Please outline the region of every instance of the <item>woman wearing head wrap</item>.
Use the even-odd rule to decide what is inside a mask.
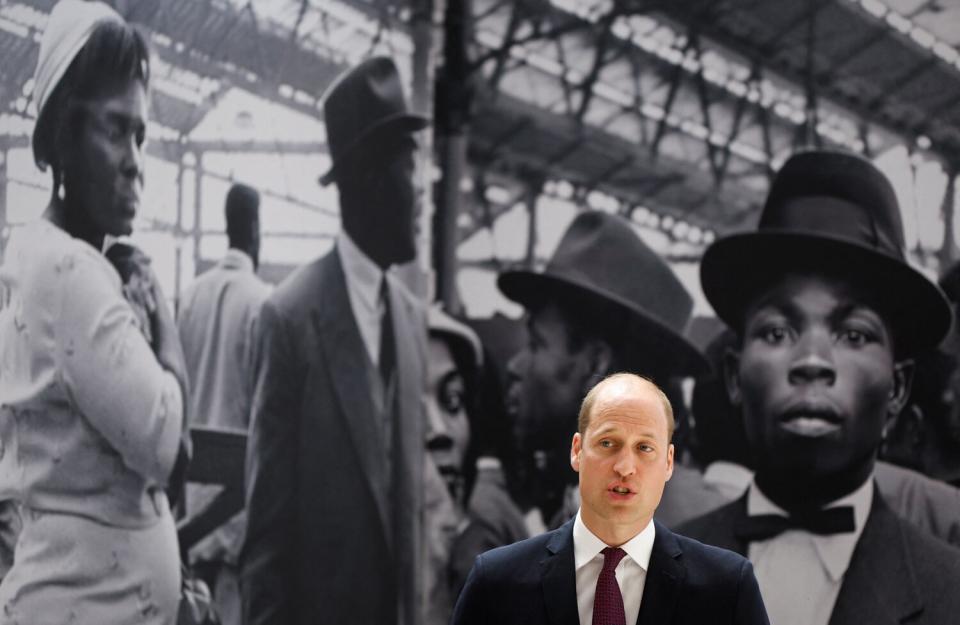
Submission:
[[[52,169],[53,194],[42,219],[13,229],[0,275],[0,361],[0,498],[18,501],[23,528],[14,552],[14,564],[0,585],[0,623],[171,623],[175,621],[181,583],[176,532],[164,489],[177,463],[183,424],[184,367],[175,328],[151,272],[140,272],[139,302],[131,306],[121,276],[102,253],[105,237],[130,234],[142,191],[149,57],[145,39],[110,8],[99,2],[64,0],[53,9],[41,43],[34,90],[38,113],[32,148],[39,167]]]

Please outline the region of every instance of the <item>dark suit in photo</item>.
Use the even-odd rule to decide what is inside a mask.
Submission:
[[[396,352],[396,379],[394,401],[378,402],[379,373],[368,357],[351,310],[342,264],[335,249],[326,256],[296,271],[266,302],[262,314],[264,328],[264,360],[256,392],[252,430],[249,443],[247,494],[249,522],[242,561],[242,579],[247,625],[347,623],[396,623],[401,611],[408,625],[415,625],[414,611],[419,595],[420,522],[423,445],[421,394],[425,357],[423,342],[416,340],[426,329],[423,310],[406,288],[388,274]],[[384,410],[393,411],[390,445],[384,439]]]

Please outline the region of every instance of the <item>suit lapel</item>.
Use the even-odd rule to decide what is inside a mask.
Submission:
[[[686,572],[681,562],[682,551],[672,532],[655,520],[656,532],[637,621],[637,625],[657,625],[671,622],[679,594]]]
[[[393,276],[387,275],[386,279],[390,290],[391,319],[396,350],[395,420],[393,424],[394,466],[396,470],[393,481],[397,536],[398,584],[405,599],[406,623],[419,623],[422,619],[417,612],[417,599],[422,593],[420,576],[407,573],[419,569],[422,500],[424,479],[423,474],[425,442],[423,400],[425,370],[426,322],[401,290]],[[394,406],[387,407],[394,413]]]
[[[923,604],[914,573],[910,565],[910,555],[898,521],[875,488],[871,511],[847,569],[830,621],[830,625],[862,625],[866,623],[882,625],[903,623],[923,610]]]
[[[573,539],[573,519],[554,531],[547,545],[548,556],[540,562],[541,570],[541,578],[548,623],[554,625],[566,625],[579,623],[579,614],[577,600],[575,561]]]
[[[396,349],[397,366],[396,371],[396,386],[398,413],[394,440],[401,446],[404,475],[414,478],[415,485],[422,482],[423,451],[425,442],[425,429],[422,405],[425,368],[426,321],[417,316],[395,282],[395,277],[387,275],[392,305],[391,309]],[[414,488],[410,495],[419,496],[419,489]],[[409,501],[411,505],[419,506],[417,501]]]
[[[381,443],[382,432],[375,416],[375,411],[367,378],[367,366],[364,360],[364,346],[349,301],[345,278],[336,249],[323,260],[323,292],[318,294],[318,307],[316,311],[317,334],[334,390],[339,402],[339,416],[345,420],[363,472],[377,506],[381,523],[388,545],[392,543],[388,511],[388,502],[379,494],[384,492],[381,482],[383,457],[379,452],[383,447]]]

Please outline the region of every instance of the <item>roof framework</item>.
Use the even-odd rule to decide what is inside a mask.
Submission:
[[[458,78],[469,87],[467,163],[456,225],[456,240],[466,241],[521,203],[533,210],[542,195],[625,214],[641,226],[658,228],[676,243],[673,259],[694,259],[713,237],[752,226],[772,172],[793,149],[814,145],[843,146],[874,157],[899,144],[942,163],[952,182],[960,162],[960,1],[947,0],[474,0],[467,5],[466,66]],[[322,91],[340,71],[377,49],[409,61],[416,51],[412,23],[444,2],[368,0],[115,0],[120,12],[149,30],[157,55],[151,152],[175,164],[205,152],[323,154],[323,136],[272,138],[199,137],[199,127],[239,89],[283,108],[317,119]],[[54,0],[19,0],[0,3],[0,127],[30,116],[29,102],[39,37]],[[1,146],[23,145],[28,133],[0,128]],[[531,221],[526,262],[535,263],[536,220]],[[943,205],[947,220],[952,218],[952,186]],[[946,237],[943,258],[955,256],[952,239]]]

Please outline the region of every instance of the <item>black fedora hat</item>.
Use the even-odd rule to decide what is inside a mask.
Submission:
[[[775,176],[756,231],[732,235],[718,240],[706,250],[701,263],[701,282],[705,294],[718,316],[736,330],[742,327],[747,306],[760,293],[788,272],[818,273],[843,279],[864,287],[881,307],[898,336],[898,352],[905,354],[936,346],[952,324],[950,309],[942,291],[934,283],[907,263],[902,223],[896,195],[888,179],[869,161],[855,154],[815,149],[792,155]]]
[[[622,340],[635,342],[656,351],[650,355],[669,372],[678,375],[693,375],[708,369],[704,356],[684,337],[693,309],[693,299],[663,259],[644,243],[625,219],[599,211],[587,211],[578,214],[565,233],[544,271],[540,273],[520,270],[504,272],[498,278],[498,286],[507,297],[530,308],[557,294],[582,301],[597,302],[599,306],[615,306],[626,312],[630,320],[630,327]],[[605,319],[597,319],[597,324],[603,324]]]
[[[410,112],[403,91],[402,82],[394,61],[388,57],[372,57],[345,72],[334,81],[324,97],[324,115],[328,144],[333,165],[319,180],[325,186],[336,179],[338,162],[357,149],[390,132],[416,132],[426,127],[429,123],[427,118]]]

